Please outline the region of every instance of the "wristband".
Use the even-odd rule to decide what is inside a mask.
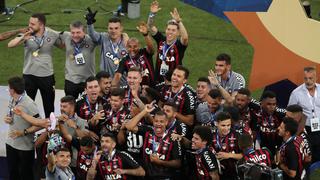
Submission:
[[[150,16],[151,18],[155,16],[157,14],[155,13],[150,12],[149,14],[149,18]]]
[[[23,134],[24,132],[24,136],[26,136],[28,133],[27,129],[24,129]]]

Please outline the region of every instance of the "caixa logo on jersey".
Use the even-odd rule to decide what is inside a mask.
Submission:
[[[105,55],[105,56],[113,61],[117,60],[118,58],[118,57],[109,52],[108,51]]]
[[[153,151],[151,149],[147,148],[145,149],[145,153],[149,155],[153,154]],[[164,154],[154,153],[158,155],[160,160],[165,160],[165,155]]]
[[[109,175],[105,175],[105,179],[109,180],[122,179],[122,176],[118,174],[107,174]]]

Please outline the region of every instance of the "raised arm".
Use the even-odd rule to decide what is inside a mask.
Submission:
[[[102,37],[101,33],[96,32],[93,25],[96,21],[95,16],[97,12],[98,11],[92,12],[90,8],[87,8],[88,12],[85,17],[88,27],[87,25],[87,30],[89,35],[94,42],[98,44],[101,44],[101,35]]]
[[[182,20],[176,8],[174,8],[172,12],[170,12],[171,15],[174,20],[178,23],[179,27],[180,34],[181,38],[181,43],[186,46],[188,45],[188,34],[185,27],[184,26],[182,22]]]
[[[35,126],[46,128],[49,127],[50,123],[51,122],[47,119],[42,119],[36,118],[28,114],[23,111],[22,111],[21,107],[15,107],[13,111],[14,111],[15,114],[20,116],[26,121]]]
[[[160,10],[162,9],[159,6],[159,5],[158,1],[153,1],[151,4],[150,9],[150,13],[149,13],[147,25],[148,25],[150,32],[151,30],[151,35],[155,35],[158,31],[158,30],[154,24],[154,20],[156,13]]]
[[[33,31],[31,30],[33,29],[29,29],[21,36],[19,36],[11,40],[8,44],[8,48],[12,48],[17,46],[21,44],[25,41],[31,38],[31,35]]]
[[[154,110],[154,107],[152,102],[151,104],[147,104],[144,109],[145,110],[143,110],[129,121],[125,124],[125,128],[130,131],[136,131],[137,129],[137,125],[142,118],[146,115]]]
[[[2,41],[10,38],[18,34],[19,33],[23,33],[27,32],[28,28],[20,28],[22,29],[18,29],[10,31],[4,32],[0,34],[0,41]]]
[[[210,81],[212,87],[216,87],[219,90],[223,97],[225,101],[226,106],[227,105],[232,105],[233,101],[233,99],[231,95],[222,87],[216,77],[217,77],[213,70],[209,70],[209,74],[208,78]]]
[[[152,42],[152,38],[149,36],[148,31],[148,27],[146,23],[144,22],[140,22],[138,26],[137,27],[137,28],[139,31],[144,37],[144,38],[146,45],[146,49],[149,54],[153,54],[154,50],[153,44]]]

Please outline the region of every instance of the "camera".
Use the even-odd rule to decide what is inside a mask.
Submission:
[[[248,180],[283,180],[283,177],[282,170],[278,169],[279,168],[273,169],[267,166],[262,165],[257,163],[245,162],[244,164],[238,165],[238,171],[240,175],[241,179]]]

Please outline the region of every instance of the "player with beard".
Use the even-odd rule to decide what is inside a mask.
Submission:
[[[154,51],[152,42],[151,38],[148,34],[148,29],[146,24],[142,22],[137,28],[144,37],[146,45],[148,45],[144,48],[140,48],[140,43],[138,39],[134,38],[130,38],[128,41],[126,46],[128,53],[120,62],[120,63],[117,69],[112,83],[114,87],[118,86],[120,80],[122,76],[127,74],[130,68],[135,67],[139,67],[140,70],[142,74],[142,83],[146,85],[153,86],[154,82],[154,71],[152,58],[153,52]]]
[[[105,108],[105,121],[104,121],[96,125],[99,126],[99,129],[102,128],[100,132],[102,134],[107,131],[117,136],[118,133],[122,124],[124,123],[126,119],[131,119],[130,113],[129,109],[125,106],[124,105],[124,93],[125,93],[124,89],[116,88],[115,88],[111,90],[110,105],[106,110]]]
[[[125,152],[115,149],[117,143],[116,138],[112,133],[106,133],[101,136],[100,144],[101,142],[101,147],[102,151],[97,152],[92,162],[92,165],[89,170],[87,176],[87,180],[100,179],[98,180],[121,179],[133,179],[133,176],[144,176],[145,172],[143,168],[128,154]]]
[[[55,84],[54,73],[52,59],[52,54],[53,46],[60,46],[61,44],[59,40],[59,33],[47,27],[46,26],[46,17],[42,14],[38,13],[31,16],[29,20],[29,27],[28,31],[21,35],[15,38],[8,43],[9,48],[18,46],[23,43],[24,45],[24,56],[23,77],[26,83],[26,92],[34,101],[39,88],[41,94],[43,105],[45,113],[45,117],[49,117],[50,113],[54,112]]]
[[[294,120],[291,118],[285,117],[282,122],[280,126],[278,128],[278,134],[283,138],[283,142],[280,148],[279,153],[280,154],[277,158],[277,161],[279,168],[283,170],[283,179],[286,180],[298,180],[303,179],[304,175],[303,159],[303,155],[300,149],[300,144],[294,139],[296,139],[296,135],[298,128],[298,123]]]
[[[70,32],[60,32],[60,38],[65,47],[66,52],[65,75],[65,85],[64,89],[66,95],[71,95],[76,98],[84,91],[85,86],[85,82],[88,77],[95,75],[95,49],[96,45],[89,36],[85,32],[84,25],[79,21],[75,21],[70,24]]]
[[[102,97],[102,103],[104,108],[110,105],[111,86],[112,80],[111,76],[105,71],[101,71],[97,73],[95,77],[97,78],[100,87],[100,91],[99,96]]]
[[[266,147],[270,150],[273,155],[275,155],[276,151],[276,149],[280,147],[281,143],[282,142],[281,137],[279,137],[277,133],[277,129],[280,125],[282,121],[282,119],[285,115],[284,111],[281,109],[277,109],[276,106],[277,101],[276,100],[276,94],[271,91],[266,91],[262,94],[261,99],[261,106],[260,110],[256,112],[257,120],[258,131],[257,132],[257,138],[259,141],[261,147]]]
[[[168,119],[166,114],[162,111],[158,111],[155,115],[153,122],[153,128],[146,126],[137,126],[140,120],[147,114],[151,112],[154,108],[152,104],[148,104],[143,111],[126,123],[125,127],[130,131],[142,133],[144,138],[143,151],[144,167],[146,171],[146,177],[150,179],[170,179],[174,177],[176,169],[180,168],[181,164],[181,149],[180,145],[177,141],[173,141],[170,137],[170,132],[165,129],[167,129]]]
[[[189,74],[189,70],[186,68],[182,66],[178,66],[173,72],[171,79],[171,86],[164,86],[161,91],[162,99],[163,102],[174,102],[176,105],[177,109],[177,113],[176,118],[181,122],[185,124],[190,128],[194,124],[195,102],[195,98],[192,92],[187,88],[184,85],[187,81]]]
[[[93,12],[88,7],[88,13],[86,14],[86,18],[88,26],[88,33],[91,38],[99,45],[101,45],[100,58],[100,70],[103,70],[110,74],[111,77],[113,78],[116,70],[118,67],[121,59],[127,54],[126,45],[129,38],[127,34],[123,33],[123,27],[120,19],[116,17],[113,17],[109,19],[107,28],[107,32],[102,32],[100,33],[95,31],[93,24],[96,22],[95,17],[97,11]],[[125,78],[123,77],[120,84],[122,86],[126,85]]]
[[[206,101],[198,105],[196,112],[197,120],[199,124],[204,125],[212,126],[212,127],[216,126],[216,117],[218,113],[223,111],[222,98],[222,96],[219,90],[217,89],[213,89],[211,90],[210,90],[207,99],[206,97]]]
[[[220,178],[223,179],[229,180],[236,179],[238,175],[236,169],[236,165],[237,161],[241,159],[243,157],[240,151],[238,144],[238,140],[239,134],[235,132],[235,131],[231,129],[231,117],[228,113],[224,112],[219,112],[216,117],[217,123],[217,129],[215,133],[214,131],[212,145],[215,152],[216,152],[216,156],[219,161],[220,161],[221,165],[222,174],[221,174]]]
[[[310,139],[308,134],[305,128],[305,124],[306,120],[304,114],[303,115],[303,110],[301,106],[296,104],[292,104],[294,105],[289,105],[286,109],[286,117],[289,117],[295,120],[298,124],[299,125],[298,130],[296,134],[296,140],[301,141],[298,143],[300,143],[303,154],[303,159],[306,164],[310,163],[312,159],[312,155],[311,148]]]
[[[165,32],[166,37],[160,32],[158,30],[154,25],[154,18],[157,12],[161,9],[158,2],[155,1],[151,3],[150,9],[150,13],[148,19],[148,25],[152,35],[156,42],[157,42],[158,48],[156,56],[155,77],[155,82],[159,83],[163,82],[165,74],[169,71],[173,71],[178,65],[182,65],[182,60],[186,49],[188,44],[188,34],[182,22],[182,20],[176,8],[171,12],[172,20],[168,21],[167,26]]]
[[[183,146],[187,149],[192,149],[187,151],[193,156],[189,160],[193,160],[191,164],[187,164],[192,167],[194,167],[189,169],[190,179],[209,180],[219,180],[219,170],[220,168],[214,153],[210,147],[212,140],[213,135],[211,127],[207,126],[196,126],[193,131],[193,136],[191,141],[184,137],[180,135],[176,134],[172,134],[171,136],[173,140],[176,140],[181,142]]]
[[[260,110],[260,106],[251,98],[251,93],[248,89],[244,88],[240,88],[242,89],[239,89],[237,94],[235,97],[233,104],[233,106],[237,107],[239,109],[240,117],[240,124],[245,128],[250,128],[252,131],[253,135],[253,139],[254,141],[256,140],[257,122],[257,118],[255,113]]]

